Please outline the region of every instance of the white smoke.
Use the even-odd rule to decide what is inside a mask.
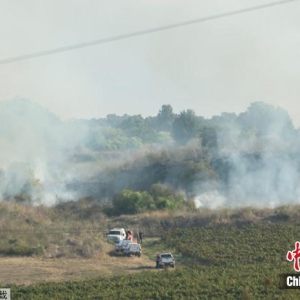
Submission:
[[[0,162],[0,174],[1,178],[0,189],[0,197],[6,199],[17,197],[27,197],[34,203],[54,204],[57,199],[62,198],[72,198],[76,197],[66,190],[65,185],[72,178],[77,175],[67,163],[72,156],[76,148],[82,141],[85,134],[84,128],[75,128],[70,124],[63,122],[53,114],[41,107],[26,100],[20,99],[13,100],[0,103],[0,145],[1,149]]]
[[[194,199],[196,207],[196,208],[207,207],[214,209],[216,209],[222,207],[225,203],[226,205],[226,197],[225,197],[220,193],[218,191],[214,190],[215,191],[211,191],[205,192],[199,195]]]
[[[218,187],[212,190],[203,189],[200,185],[198,186],[196,204],[213,208],[218,207],[236,207],[243,206],[272,207],[285,204],[300,203],[300,156],[298,152],[300,148],[299,137],[299,133],[294,129],[289,117],[285,111],[262,103],[258,102],[252,104],[247,111],[232,119],[223,130],[218,131],[218,154],[219,162],[214,166],[222,179],[220,179]]]

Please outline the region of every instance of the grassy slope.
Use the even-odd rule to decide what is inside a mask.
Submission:
[[[39,208],[39,214],[32,208],[12,207],[3,203],[0,209],[0,213],[4,211],[10,216],[15,215],[23,216],[23,222],[27,230],[42,227],[49,228],[63,224],[66,229],[72,229],[76,225],[81,233],[78,240],[89,236],[85,234],[90,226],[108,228],[113,224],[125,224],[129,227],[142,227],[149,234],[163,235],[163,240],[145,238],[144,244],[144,255],[154,258],[156,252],[165,251],[171,251],[175,253],[178,267],[170,272],[166,271],[145,270],[138,274],[129,275],[125,269],[126,274],[113,277],[101,277],[84,281],[75,281],[55,283],[41,283],[31,286],[11,286],[13,295],[17,299],[81,299],[87,295],[87,299],[299,299],[300,295],[298,290],[288,291],[279,289],[277,280],[278,274],[292,271],[292,264],[286,261],[285,256],[287,251],[293,249],[294,243],[298,238],[299,227],[299,207],[284,207],[273,210],[257,210],[249,208],[236,211],[205,211],[198,213],[174,213],[170,215],[166,213],[159,213],[130,217],[125,216],[111,220],[107,220],[100,215],[104,223],[100,226],[94,219],[78,222],[79,215],[59,211],[51,212],[45,208]],[[5,226],[12,229],[19,225],[22,229],[20,218],[7,220]],[[44,234],[35,237],[42,245]],[[78,253],[76,246],[66,254]],[[91,244],[96,247],[96,240]],[[34,222],[25,221],[29,218]],[[178,231],[168,233],[174,229]],[[60,221],[56,225],[55,220]],[[35,222],[40,223],[38,227]]]
[[[38,284],[34,286],[25,288],[18,286],[12,287],[14,293],[18,295],[18,299],[38,299],[43,294],[49,295],[43,299],[79,299],[88,295],[88,299],[299,299],[300,295],[299,290],[288,291],[279,289],[278,274],[292,272],[292,265],[284,259],[287,251],[293,249],[293,244],[298,235],[300,226],[289,224],[271,224],[240,227],[232,226],[225,227],[214,226],[210,228],[181,229],[165,233],[163,240],[166,250],[176,249],[178,266],[175,270],[145,271],[138,274],[118,276],[110,278],[100,277],[88,281],[59,283]],[[153,239],[144,244],[148,254],[153,255],[156,251],[161,249],[162,245]]]

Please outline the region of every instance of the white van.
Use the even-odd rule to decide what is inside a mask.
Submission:
[[[109,233],[107,235],[107,239],[108,241],[112,241],[116,243],[126,238],[126,233],[124,228],[113,228],[115,229],[111,229]]]

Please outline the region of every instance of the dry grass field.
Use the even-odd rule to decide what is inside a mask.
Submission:
[[[120,275],[137,272],[147,269],[154,269],[155,262],[145,255],[138,257],[134,257],[112,256],[107,253],[98,257],[94,257],[89,259],[83,258],[51,258],[29,257],[4,257],[0,258],[1,269],[0,276],[0,285],[4,286],[8,284],[21,284],[28,285],[40,282],[48,282],[52,281],[56,282],[78,280],[83,280],[100,276],[105,276]]]
[[[83,280],[100,276],[110,276],[121,275],[138,272],[145,270],[154,270],[156,251],[164,250],[159,243],[159,237],[167,228],[183,228],[208,226],[224,224],[254,224],[258,223],[265,224],[281,222],[293,223],[300,219],[300,206],[287,206],[274,209],[265,209],[243,208],[235,210],[221,210],[217,211],[203,210],[192,213],[182,211],[172,212],[156,212],[131,216],[123,216],[112,218],[107,218],[98,210],[84,202],[54,208],[25,206],[1,202],[0,207],[0,271],[0,287],[10,284],[27,285],[43,282],[56,282],[78,280]],[[115,246],[107,243],[103,235],[109,228],[120,227],[133,228],[134,232],[142,227],[146,237],[142,257],[127,257],[110,255]]]

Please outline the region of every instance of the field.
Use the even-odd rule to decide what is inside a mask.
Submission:
[[[70,259],[66,258],[53,259],[33,257],[5,257],[1,258],[0,286],[5,286],[9,284],[15,284],[28,286],[35,283],[54,282],[63,282],[73,280],[85,280],[101,276],[123,275],[123,274],[139,272],[146,269],[153,268],[155,262],[144,255],[139,258],[135,257],[126,258],[128,257],[110,257],[108,254],[107,257],[93,258],[89,259],[83,258]]]
[[[112,257],[108,255],[106,259],[76,260],[71,268],[72,261],[67,259],[54,260],[53,268],[65,266],[64,272],[74,273],[68,276],[63,272],[55,278],[50,278],[56,282],[37,283],[33,285],[17,285],[5,284],[5,287],[11,287],[14,299],[181,299],[300,299],[299,290],[280,290],[279,275],[283,273],[293,273],[292,263],[286,260],[286,251],[294,249],[294,244],[299,235],[300,225],[287,222],[278,223],[250,224],[241,226],[231,225],[215,225],[208,227],[186,228],[175,228],[165,231],[161,239],[146,239],[143,247],[144,251],[142,261],[137,258],[129,258],[124,265],[124,257]],[[175,269],[155,270],[153,258],[156,252],[162,250],[172,251],[175,255],[177,265]],[[30,263],[37,268],[44,261],[33,258]],[[1,276],[4,284],[5,276]],[[36,278],[36,282],[43,281]],[[8,258],[6,264],[10,263]]]

